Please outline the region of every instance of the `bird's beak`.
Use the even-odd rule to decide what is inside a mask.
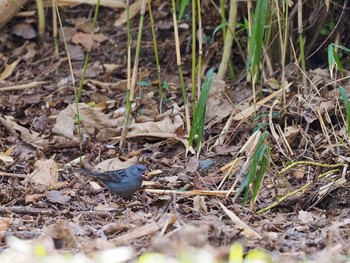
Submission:
[[[143,180],[149,181],[149,177],[148,176],[147,177],[148,173],[147,171],[143,173],[142,176]]]

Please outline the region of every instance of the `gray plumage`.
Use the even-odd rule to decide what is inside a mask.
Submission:
[[[144,165],[140,164],[136,164],[124,169],[116,170],[101,172],[95,172],[84,169],[78,169],[81,173],[89,175],[95,177],[104,183],[111,192],[116,194],[122,197],[130,196],[141,188],[144,177],[142,173],[148,170]]]

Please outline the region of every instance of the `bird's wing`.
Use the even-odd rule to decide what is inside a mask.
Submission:
[[[124,170],[107,171],[100,174],[97,177],[102,180],[106,181],[110,181],[118,183],[122,181],[122,179],[125,175],[125,170],[123,169]]]

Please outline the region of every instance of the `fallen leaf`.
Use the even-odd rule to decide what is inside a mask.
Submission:
[[[294,141],[300,132],[300,128],[299,127],[294,125],[295,126],[289,126],[284,129],[284,135],[287,140],[288,144],[291,145]]]
[[[62,191],[52,190],[51,191],[47,191],[46,194],[45,194],[48,200],[53,203],[65,204],[72,198],[69,195],[65,194],[62,193]]]
[[[90,107],[84,103],[79,103],[79,112],[82,122],[82,126],[86,129],[87,134],[95,136],[97,132],[100,132],[105,129],[112,128],[115,134],[109,134],[109,136],[114,136],[121,131],[123,120],[122,118],[116,119],[112,119],[105,114],[94,108]],[[71,104],[65,109],[58,114],[56,123],[53,128],[54,133],[62,135],[74,140],[79,140],[75,133],[76,111],[76,104]],[[102,136],[97,136],[100,140],[110,139]]]
[[[3,72],[0,75],[0,81],[3,80],[4,80],[11,75],[14,70],[20,61],[22,59],[18,59],[11,64],[10,65],[6,64],[5,63],[5,68]]]
[[[192,156],[191,158],[190,156],[188,163],[186,165],[186,172],[190,173],[194,173],[196,170],[197,172],[197,170],[199,166],[199,162],[197,157],[196,156]]]
[[[209,120],[219,121],[228,116],[234,111],[233,107],[227,98],[227,96],[225,93],[226,83],[223,81],[216,78],[213,78],[212,86],[209,95],[206,105],[206,119]]]
[[[31,24],[25,23],[19,23],[14,26],[11,31],[12,34],[18,37],[29,40],[29,39],[33,39],[37,37],[37,33],[33,26]]]
[[[119,15],[119,18],[114,22],[114,26],[120,26],[127,22],[127,19],[131,19],[136,15],[138,14],[141,8],[141,6],[142,0],[136,0],[134,3],[129,6],[129,7],[128,13],[125,11]],[[147,11],[147,8],[146,9]]]
[[[48,160],[37,160],[34,165],[35,166],[35,170],[28,176],[28,180],[27,178],[24,183],[26,183],[29,181],[41,188],[46,189],[57,186],[58,184],[58,167],[55,161],[51,159],[46,159]]]

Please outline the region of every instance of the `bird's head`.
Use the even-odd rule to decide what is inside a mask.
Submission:
[[[127,169],[128,171],[132,176],[144,179],[148,180],[146,179],[148,179],[143,173],[149,170],[143,165],[141,164],[136,164],[132,166]]]

